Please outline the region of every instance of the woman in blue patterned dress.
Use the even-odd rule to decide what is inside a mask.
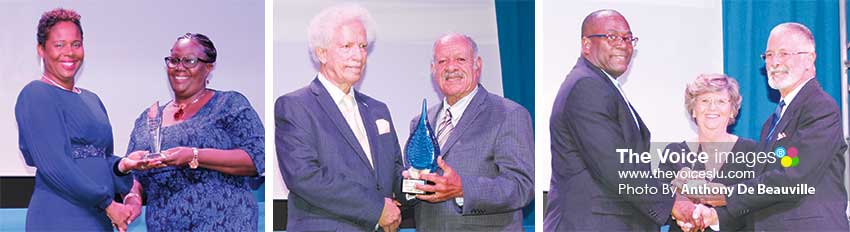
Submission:
[[[134,167],[124,167],[125,164],[138,164],[133,161],[119,162],[119,158],[113,155],[113,144],[111,128],[105,108],[97,95],[90,91],[75,86],[75,77],[84,59],[83,34],[80,22],[80,15],[73,11],[59,8],[44,13],[39,21],[37,36],[37,51],[43,62],[43,74],[41,78],[26,85],[19,94],[15,107],[15,113],[19,135],[19,147],[28,165],[36,167],[35,186],[27,211],[26,231],[112,231],[114,225],[121,230],[125,230],[132,208],[113,201],[114,194],[127,194],[132,183],[132,177],[123,172]]]
[[[163,123],[160,134],[164,157],[152,159],[151,163],[133,173],[136,180],[132,192],[137,193],[144,192],[147,198],[146,222],[149,231],[256,231],[258,224],[258,204],[251,191],[251,183],[262,182],[264,169],[264,130],[258,115],[244,96],[237,92],[206,89],[208,75],[213,69],[216,59],[216,50],[209,38],[201,34],[187,33],[176,41],[171,50],[171,55],[165,58],[168,79],[175,99],[157,109],[161,114],[152,113]],[[147,127],[148,112],[153,109],[146,109],[136,121],[128,147],[128,153],[136,151],[150,151],[151,139]],[[131,155],[131,159],[139,160],[140,156]]]

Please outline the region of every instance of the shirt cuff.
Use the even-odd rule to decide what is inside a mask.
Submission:
[[[121,172],[119,168],[119,165],[123,158],[119,158],[121,159],[117,159],[113,166],[113,171],[116,176],[126,176],[130,174],[132,170],[131,170],[126,173]]]
[[[113,199],[109,197],[104,198],[97,206],[99,208],[103,210],[104,210],[112,203]]]

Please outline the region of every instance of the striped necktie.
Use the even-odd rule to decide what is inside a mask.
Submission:
[[[447,108],[444,115],[443,119],[439,125],[437,134],[438,142],[441,148],[443,147],[445,143],[452,131],[454,127],[451,122],[452,120],[452,116],[451,111]]]

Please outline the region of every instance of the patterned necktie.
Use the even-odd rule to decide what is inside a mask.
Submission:
[[[371,151],[368,139],[365,133],[365,128],[362,123],[362,120],[357,120],[356,104],[352,95],[345,95],[341,103],[343,107],[344,111],[343,113],[347,122],[359,143],[361,147],[366,155],[369,162],[370,166],[373,166],[372,161]]]
[[[451,111],[447,108],[444,115],[443,119],[440,124],[438,130],[437,134],[438,142],[441,148],[442,148],[452,131],[454,127],[451,122],[452,120],[452,116]]]
[[[768,135],[764,138],[764,142],[766,143],[771,140],[769,139],[771,138],[778,123],[780,119],[781,115],[783,109],[786,104],[785,104],[784,100],[781,100],[778,105],[771,118],[771,122],[770,129]]]

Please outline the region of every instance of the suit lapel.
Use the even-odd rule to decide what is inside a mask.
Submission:
[[[766,145],[762,147],[762,151],[768,152],[772,151],[778,144],[777,138],[780,133],[785,133],[785,129],[789,125],[791,121],[796,120],[803,103],[801,103],[817,90],[821,88],[817,79],[812,79],[807,82],[800,90],[791,102],[789,102],[783,116],[779,120],[770,138],[767,138]],[[773,114],[770,116],[763,126],[762,133],[762,138],[768,134],[770,123],[773,119]],[[765,164],[762,168],[767,166]]]
[[[640,129],[639,133],[641,138],[639,146],[643,147],[642,150],[645,151],[649,151],[649,147],[647,146],[646,146],[650,140],[651,135],[649,130],[644,123],[644,122],[633,106],[630,105],[632,112],[634,112],[635,116],[636,117],[639,124]],[[626,115],[629,116],[631,115]]]
[[[796,120],[799,111],[802,106],[802,102],[810,96],[815,90],[820,88],[819,84],[817,79],[812,79],[802,87],[795,98],[790,102],[785,110],[784,115],[781,117],[774,130],[774,132],[768,140],[769,148],[773,148],[776,144],[779,133],[784,133],[784,131],[791,121]],[[769,127],[769,121],[765,123]]]
[[[617,88],[604,73],[591,65],[590,68],[597,72],[597,76],[609,87],[609,91],[613,92],[619,105],[625,107],[618,107],[617,115],[621,129],[622,129],[624,141],[631,147],[642,149],[634,146],[640,145],[633,142],[640,137],[637,125],[635,125],[634,118],[632,118],[631,112],[633,109],[625,100]],[[638,118],[639,122],[643,125],[636,113],[634,117]]]
[[[363,121],[363,124],[366,131],[367,140],[369,141],[369,144],[373,162],[372,166],[373,167],[373,174],[376,175],[377,171],[376,170],[378,166],[376,161],[379,160],[378,154],[381,154],[378,150],[377,141],[378,131],[375,123],[377,119],[375,117],[376,114],[371,111],[372,109],[365,101],[365,96],[360,93],[355,91],[355,96],[356,94],[360,114]],[[368,165],[368,158],[366,157],[364,151],[364,155],[361,157]]]
[[[358,155],[367,167],[371,168],[366,157],[366,155],[355,136],[338,107],[317,77],[311,84],[311,89],[313,92],[316,99],[323,110],[337,128],[345,140]]]
[[[789,104],[789,108],[785,112],[783,116],[781,117],[779,122],[778,122],[773,134],[771,136],[768,143],[770,148],[776,147],[778,141],[777,139],[779,134],[784,133],[785,128],[787,127],[790,121],[794,119],[797,113],[798,108],[796,107],[792,108]]]
[[[617,114],[620,126],[623,132],[623,136],[624,140],[630,147],[634,147],[639,149],[643,149],[644,140],[639,143],[633,143],[637,140],[634,138],[640,138],[647,140],[649,139],[649,133],[636,111],[625,100],[615,85],[611,81],[606,74],[582,57],[580,58],[586,67],[596,73],[597,78],[599,78],[609,87],[609,91],[613,92],[621,106],[626,106],[624,107],[619,107]],[[635,118],[637,118],[640,125],[635,125],[634,119],[630,113],[635,112]]]
[[[479,84],[479,89],[475,96],[471,99],[469,104],[466,108],[461,116],[460,120],[457,125],[453,130],[446,141],[446,144],[442,146],[441,153],[444,155],[457,143],[459,139],[467,129],[473,122],[485,106],[483,104],[488,94],[485,88]],[[446,159],[445,155],[443,158]]]
[[[773,119],[773,114],[771,114],[771,115],[763,125],[762,130],[760,134],[758,145],[758,151],[760,151],[769,152],[771,147],[768,143],[770,143],[770,141],[765,139],[765,138],[769,132],[770,123]],[[766,166],[766,162],[756,162],[755,171],[756,174],[763,173],[763,171]]]

